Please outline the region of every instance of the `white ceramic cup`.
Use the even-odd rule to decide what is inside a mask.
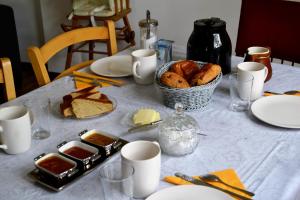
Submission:
[[[123,166],[131,166],[134,168],[133,183],[133,198],[144,198],[155,192],[159,184],[160,179],[161,157],[161,150],[159,145],[157,142],[145,141],[139,140],[141,141],[137,141],[131,142],[122,147],[121,152],[122,163],[128,164]]]
[[[239,79],[243,80],[244,79],[249,79],[249,77],[253,76],[253,82],[251,96],[250,100],[252,101],[257,99],[261,97],[263,93],[264,83],[268,73],[268,70],[266,66],[260,63],[256,62],[243,62],[237,65],[237,71]]]
[[[31,123],[29,111],[25,107],[21,106],[12,106],[8,107],[0,108],[0,134],[2,143],[0,146],[6,153],[11,154],[17,154],[22,153],[30,149],[31,143]]]
[[[154,79],[154,76],[157,64],[157,58],[156,51],[152,49],[141,49],[132,52],[133,67],[132,69],[134,77],[135,82],[139,84],[149,84],[153,83]]]

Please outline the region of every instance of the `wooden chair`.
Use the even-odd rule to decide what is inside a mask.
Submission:
[[[247,48],[251,46],[266,46],[271,48],[271,57],[281,59],[281,64],[285,60],[290,61],[293,66],[295,62],[300,64],[300,53],[299,49],[300,41],[300,26],[299,24],[300,2],[281,0],[270,0],[266,1],[258,0],[242,0],[242,4],[240,18],[237,42],[236,47],[236,55],[240,56],[244,56]]]
[[[116,32],[117,40],[123,40],[128,43],[122,50],[135,45],[135,34],[131,27],[128,19],[128,15],[131,11],[130,4],[129,0],[88,0],[90,1],[82,0],[73,0],[73,10],[71,14],[71,25],[62,25],[63,30],[66,32],[84,26],[96,26],[95,22],[102,22],[107,20],[111,20],[115,22],[122,20],[125,26],[121,27],[116,27]],[[93,54],[107,54],[107,52],[99,51],[95,51],[94,48],[95,46],[93,41],[88,43],[84,43],[76,47],[71,45],[68,50],[68,57],[66,61],[66,68],[70,67],[72,60],[72,52],[83,52],[89,54],[89,59],[93,59]],[[88,44],[88,50],[83,49],[81,48],[87,44]],[[85,25],[81,25],[82,21],[88,23]]]
[[[98,27],[92,27],[76,29],[59,35],[49,41],[40,48],[36,47],[30,47],[28,50],[28,54],[34,70],[39,86],[42,86],[49,83],[50,81],[49,75],[47,71],[46,64],[50,58],[63,49],[71,45],[85,41],[106,40],[108,43],[107,49],[110,55],[117,53],[117,48],[115,31],[115,27],[113,21],[106,21],[106,26]],[[68,75],[74,71],[90,65],[94,60],[89,60],[82,63],[73,66],[62,72],[56,79],[60,78],[64,76]]]
[[[16,95],[14,81],[12,69],[12,66],[10,60],[7,58],[0,58],[0,84],[4,84],[4,94],[7,101],[9,101],[16,98]]]

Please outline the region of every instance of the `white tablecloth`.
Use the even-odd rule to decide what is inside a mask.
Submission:
[[[181,172],[191,175],[200,175],[208,172],[230,168],[234,168],[248,189],[256,193],[255,200],[283,200],[300,199],[300,130],[294,130],[275,127],[264,123],[253,117],[250,113],[242,112],[231,112],[228,107],[230,101],[228,77],[224,76],[223,80],[217,88],[213,96],[213,100],[206,111],[188,113],[196,119],[206,137],[202,137],[197,149],[193,154],[183,157],[171,157],[166,155],[162,155],[162,162],[161,177],[174,174],[176,172]],[[1,151],[0,156],[0,199],[14,200],[47,199],[65,199],[80,200],[85,199],[94,200],[103,199],[98,176],[97,170],[82,178],[69,187],[58,193],[49,191],[31,182],[26,174],[34,168],[33,158],[44,152],[56,152],[56,145],[66,140],[78,139],[78,133],[85,129],[99,129],[122,137],[130,141],[140,139],[157,140],[157,129],[129,134],[127,132],[128,126],[123,121],[124,116],[142,107],[152,107],[166,115],[174,111],[165,107],[153,85],[147,86],[136,85],[131,78],[126,79],[129,83],[123,87],[109,87],[101,89],[102,92],[109,95],[117,100],[117,109],[110,114],[100,118],[86,120],[64,119],[59,116],[56,105],[65,94],[74,90],[74,85],[70,76],[51,83],[46,86],[42,87],[1,106],[20,104],[26,100],[35,101],[46,99],[48,95],[54,105],[48,121],[43,123],[50,123],[52,134],[50,138],[43,140],[33,140],[31,150],[19,155],[8,155]],[[300,89],[300,69],[278,64],[273,64],[273,78],[265,84],[265,89],[276,92],[282,92],[295,89]],[[241,58],[233,57],[233,66],[242,61]],[[160,188],[168,187],[172,184],[161,182]]]

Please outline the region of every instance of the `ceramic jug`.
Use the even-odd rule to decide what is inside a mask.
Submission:
[[[246,54],[244,62],[245,61],[250,61],[257,62],[261,63],[267,67],[268,71],[267,78],[266,76],[265,82],[266,82],[271,79],[272,75],[272,70],[270,57],[271,53],[271,51],[269,47],[260,47],[257,46],[253,47],[249,47]]]

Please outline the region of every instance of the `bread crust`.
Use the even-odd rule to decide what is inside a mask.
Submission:
[[[162,75],[160,79],[163,84],[172,88],[189,88],[190,86],[188,82],[182,77],[176,73],[167,71],[163,74]]]
[[[182,61],[181,61],[174,63],[171,67],[169,71],[173,72],[179,75],[184,78],[188,81],[197,73],[199,72],[199,68],[197,63],[193,61],[189,60],[184,60]]]
[[[195,74],[190,83],[192,86],[196,86],[203,85],[208,83],[217,77],[221,72],[221,68],[220,66],[216,64],[208,63],[203,66],[197,74]]]

